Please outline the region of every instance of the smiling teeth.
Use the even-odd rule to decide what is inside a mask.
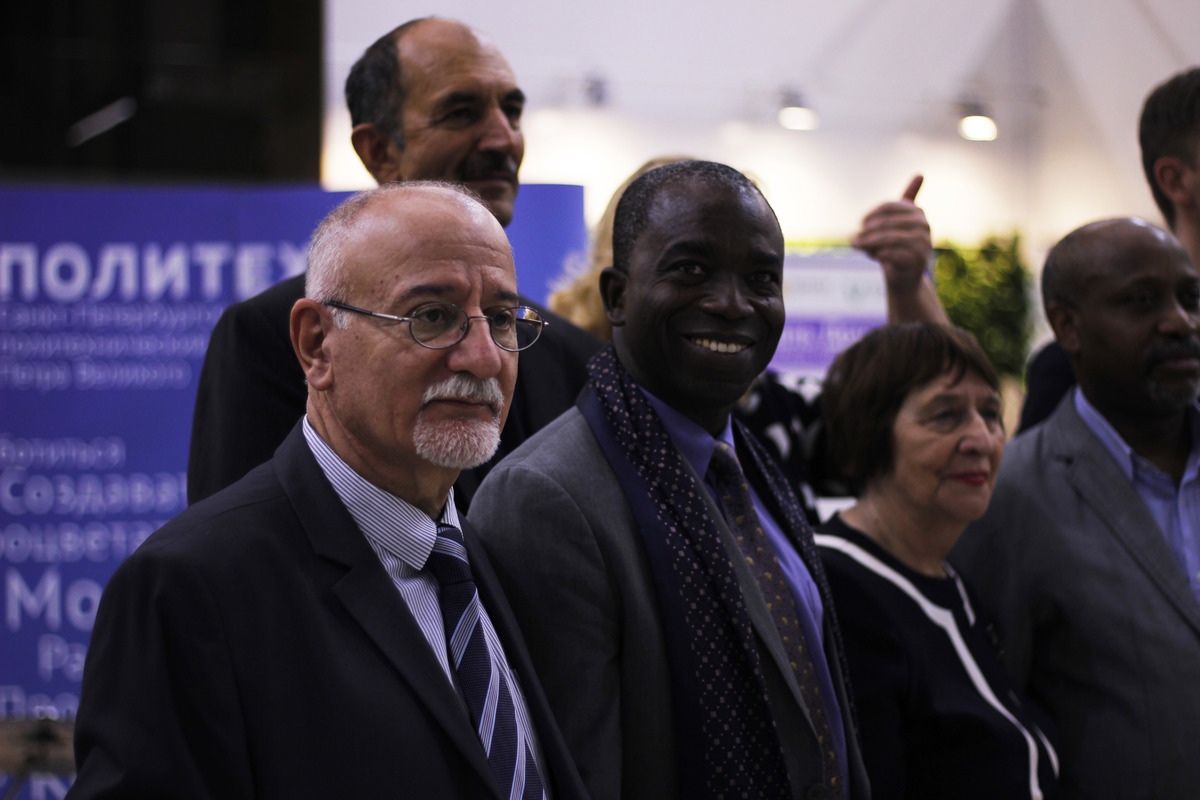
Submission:
[[[746,344],[721,342],[716,340],[704,338],[695,338],[691,340],[698,345],[716,353],[729,354],[739,353],[748,347]]]

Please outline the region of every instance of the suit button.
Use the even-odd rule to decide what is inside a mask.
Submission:
[[[829,800],[832,795],[830,789],[826,786],[822,784],[809,786],[805,794],[805,800]]]

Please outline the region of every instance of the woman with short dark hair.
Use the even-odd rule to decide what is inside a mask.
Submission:
[[[923,324],[879,327],[837,357],[827,376],[821,403],[835,466],[855,491],[856,502],[820,528],[818,538],[844,635],[863,753],[875,798],[1052,798],[1057,778],[1057,758],[1036,710],[1014,693],[970,594],[944,559],[967,526],[987,509],[1004,445],[998,376],[971,334],[948,326]]]

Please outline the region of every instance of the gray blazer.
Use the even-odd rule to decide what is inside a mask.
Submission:
[[[1143,502],[1107,450],[1079,417],[1070,392],[1046,422],[1015,439],[1007,448],[987,515],[967,529],[950,558],[998,621],[1007,664],[1017,684],[1053,714],[1061,731],[1062,787],[1066,798],[1159,798],[1169,800],[1200,797],[1200,605],[1190,591],[1183,569]]]
[[[492,469],[473,500],[470,515],[522,629],[542,683],[592,800],[671,800],[678,797],[667,653],[650,564],[621,488],[579,410],[570,409]],[[747,594],[747,604],[767,658],[775,712],[796,797],[806,797],[807,786],[821,775],[821,760],[812,725],[763,600],[757,590]],[[861,755],[847,714],[847,746],[853,799],[869,797]],[[847,708],[846,688],[835,659],[829,659],[841,708]],[[743,560],[733,560],[744,586],[754,582]]]

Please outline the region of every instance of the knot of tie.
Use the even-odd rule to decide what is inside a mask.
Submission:
[[[462,534],[458,528],[444,523],[437,523],[438,536],[428,560],[427,567],[442,587],[474,581],[470,567]]]
[[[758,519],[754,511],[748,483],[734,450],[726,442],[718,441],[711,457],[709,468],[709,476],[718,494],[729,523],[736,533],[743,534],[747,527],[758,528]]]

